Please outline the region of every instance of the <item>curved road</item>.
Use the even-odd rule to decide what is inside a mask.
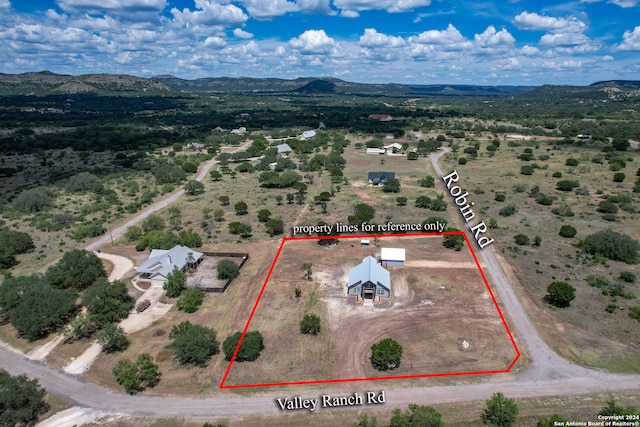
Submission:
[[[556,355],[544,342],[525,312],[491,250],[480,250],[480,256],[486,267],[486,272],[491,276],[508,315],[532,360],[530,369],[518,378],[494,376],[487,383],[400,389],[386,391],[387,404],[394,406],[405,406],[410,403],[420,403],[435,404],[485,400],[498,390],[512,398],[585,394],[630,390],[640,390],[640,375],[621,375],[586,369],[570,363]],[[222,397],[210,398],[131,396],[106,389],[94,384],[85,383],[76,377],[31,360],[4,345],[0,345],[0,366],[14,374],[26,374],[39,380],[46,389],[79,406],[94,408],[107,412],[164,417],[208,417],[276,413],[280,411],[275,398],[296,395],[295,389],[283,388],[266,396],[252,397]],[[442,172],[437,162],[444,152],[432,158],[435,170],[442,177]],[[367,383],[373,391],[384,387],[384,382]],[[126,224],[134,224],[143,218],[136,217]],[[103,244],[109,241],[109,236],[98,241]],[[338,385],[339,389],[343,395],[344,385]],[[354,385],[354,389],[361,389],[362,385]],[[330,389],[322,393],[331,393]]]

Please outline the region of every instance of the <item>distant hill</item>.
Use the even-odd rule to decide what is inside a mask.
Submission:
[[[59,94],[92,94],[100,96],[159,96],[175,95],[180,93],[168,85],[156,80],[125,75],[101,74],[95,74],[76,76],[55,74],[48,71],[12,75],[0,73],[0,95],[35,95],[39,96]]]
[[[333,95],[419,97],[424,96],[494,96],[498,97],[515,96],[527,97],[532,99],[556,97],[565,99],[580,98],[624,100],[640,97],[640,81],[608,81],[598,82],[588,86],[567,86],[545,85],[537,87],[531,86],[505,86],[438,84],[427,85],[399,84],[369,84],[348,82],[337,78],[329,78],[303,77],[295,79],[261,78],[204,78],[188,80],[168,75],[161,75],[150,78],[144,78],[126,75],[94,74],[75,76],[57,74],[47,71],[18,74],[0,74],[0,95],[34,95],[39,96],[61,94],[91,94],[99,96],[184,96],[188,94],[211,93],[283,95],[288,96],[329,96]]]

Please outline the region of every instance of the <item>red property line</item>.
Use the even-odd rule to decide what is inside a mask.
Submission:
[[[465,232],[461,231],[451,231],[449,232],[438,232],[403,234],[352,235],[328,236],[283,237],[281,243],[246,324],[232,357],[220,384],[219,389],[233,389],[267,387],[337,383],[391,380],[459,376],[484,375],[509,373],[521,355],[509,328],[492,291]],[[224,385],[227,379],[236,357],[274,269],[286,241],[296,241],[330,239],[346,239],[388,237],[416,237],[450,235],[459,235],[463,235],[491,298],[516,352],[516,356],[506,369],[481,371],[440,373],[362,378],[332,379],[252,384],[234,385]]]

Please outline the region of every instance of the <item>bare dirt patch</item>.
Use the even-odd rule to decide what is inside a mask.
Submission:
[[[425,262],[410,266],[391,268],[392,298],[384,304],[365,306],[346,299],[346,286],[349,270],[367,256],[380,251],[379,247],[361,248],[349,239],[341,240],[336,248],[323,248],[314,241],[288,241],[284,247],[248,330],[259,330],[265,338],[265,349],[257,361],[250,363],[234,363],[225,385],[270,383],[408,375],[417,375],[506,369],[517,354],[481,277],[469,252],[442,251],[441,236],[411,238],[395,237],[381,238],[379,246],[406,247],[408,260]],[[399,368],[388,372],[378,372],[370,366],[370,346],[386,336],[397,340],[404,348],[403,362]],[[322,330],[318,336],[308,336],[298,333],[298,323],[307,312],[321,316]],[[309,260],[313,261],[313,279],[307,282],[300,266]],[[302,296],[297,300],[294,295],[295,287],[302,288]]]

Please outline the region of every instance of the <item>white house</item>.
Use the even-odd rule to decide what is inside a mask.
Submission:
[[[138,281],[143,280],[151,282],[151,286],[164,286],[168,275],[175,269],[186,271],[188,265],[198,265],[204,254],[183,246],[178,245],[169,250],[152,249],[148,259],[135,269],[139,276],[134,280]]]
[[[382,148],[367,148],[366,150],[366,154],[369,155],[369,154],[378,155],[383,155],[386,153],[386,149]]]
[[[405,262],[405,248],[381,248],[381,264],[385,267],[403,267]]]
[[[403,147],[402,146],[401,144],[397,143],[393,143],[384,147],[384,148],[390,152],[393,152],[395,148],[396,151],[401,151]]]
[[[316,136],[316,131],[312,130],[307,130],[306,132],[305,130],[300,138],[302,140],[310,139]]]

